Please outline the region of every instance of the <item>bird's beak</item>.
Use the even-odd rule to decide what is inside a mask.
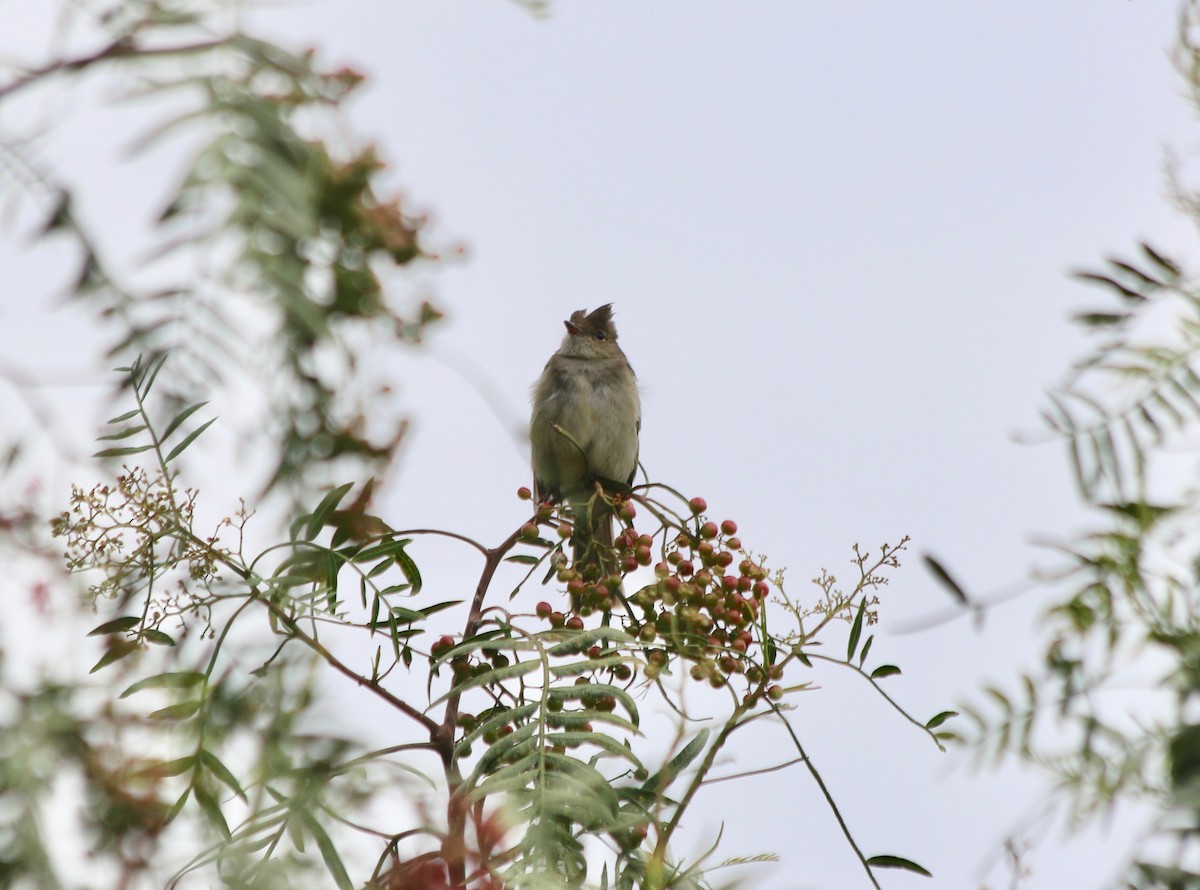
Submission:
[[[582,328],[575,324],[569,320],[565,320],[564,324],[569,334],[573,336],[578,336],[583,333]]]

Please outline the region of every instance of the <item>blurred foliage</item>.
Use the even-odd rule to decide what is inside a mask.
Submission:
[[[517,506],[516,531],[492,547],[450,530],[397,530],[372,511],[376,481],[390,470],[405,422],[370,385],[362,357],[415,346],[440,313],[424,300],[397,305],[394,271],[427,261],[418,222],[388,190],[379,153],[344,136],[336,115],[362,78],[243,32],[234,8],[212,1],[69,5],[91,30],[91,50],[8,75],[0,85],[0,108],[92,78],[116,78],[127,95],[164,99],[174,113],[136,143],[137,152],[186,133],[192,160],[156,221],[145,268],[124,272],[76,206],[84,205],[23,138],[0,141],[5,186],[42,210],[37,240],[67,239],[79,256],[70,292],[75,309],[103,320],[121,411],[109,420],[93,463],[69,469],[103,481],[73,486],[69,501],[47,512],[22,483],[32,448],[16,430],[0,480],[0,554],[56,582],[29,581],[31,607],[49,616],[53,598],[96,613],[87,640],[66,643],[89,656],[90,674],[38,677],[0,660],[0,887],[325,886],[425,890],[440,888],[708,888],[712,855],[684,862],[672,850],[685,814],[710,783],[793,766],[806,771],[871,886],[886,868],[929,874],[909,858],[860,848],[790,716],[794,696],[812,693],[819,662],[849,670],[940,750],[951,711],[923,720],[908,715],[884,688],[901,668],[878,660],[873,631],[882,592],[908,541],[854,552],[851,584],[821,570],[810,601],[788,595],[782,574],[744,546],[732,521],[710,522],[704,502],[652,483],[611,499],[622,526],[606,577],[586,573],[568,560],[572,516],[549,505]],[[198,451],[221,467],[221,484],[244,490],[256,481],[206,437],[222,400],[243,406],[275,459],[252,503],[285,502],[288,520],[257,549],[249,545],[252,506],[200,528],[211,488],[185,484]],[[473,592],[439,600],[425,580],[447,567],[418,565],[421,539],[450,538],[483,561]],[[786,744],[739,775],[712,775],[734,734],[765,719],[776,723]],[[668,738],[645,731],[645,702],[676,715]],[[523,608],[518,597],[538,583],[555,586],[554,601]],[[373,748],[346,716],[361,715],[388,744]],[[0,368],[11,386],[28,395],[23,375]],[[147,267],[176,283],[142,286]]]
[[[968,734],[982,758],[997,761],[1013,755],[1046,766],[1058,777],[1057,794],[1077,826],[1102,819],[1123,801],[1145,802],[1162,814],[1121,884],[1139,890],[1200,887],[1196,863],[1200,848],[1200,729],[1195,725],[1200,686],[1200,498],[1191,454],[1200,425],[1200,282],[1181,263],[1143,242],[1131,258],[1109,258],[1102,269],[1078,273],[1077,278],[1106,292],[1111,303],[1076,315],[1075,321],[1099,340],[1050,394],[1043,418],[1055,437],[1065,442],[1078,491],[1094,516],[1095,528],[1073,539],[1048,543],[1062,560],[1040,578],[1057,592],[1046,623],[1047,637],[1041,667],[1021,677],[1015,687],[986,689],[984,699],[964,709]],[[1191,0],[1183,5],[1176,61],[1200,109],[1200,5]],[[1177,203],[1200,221],[1200,196],[1175,177]],[[976,613],[985,604],[973,602],[940,565],[936,572],[960,604]]]

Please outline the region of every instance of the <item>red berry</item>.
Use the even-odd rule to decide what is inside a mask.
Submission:
[[[633,503],[627,500],[621,507],[619,513],[620,518],[627,521],[632,521],[636,516],[636,510]]]
[[[633,555],[623,557],[621,564],[622,570],[626,573],[630,573],[636,570],[639,565],[638,559]]]
[[[520,487],[517,491],[517,495],[520,500],[527,501],[532,499],[532,491],[527,487]]]
[[[722,551],[715,555],[715,563],[723,568],[730,566],[733,561],[733,554],[727,551]]]
[[[574,630],[582,630],[584,627],[584,622],[579,616],[575,615],[565,621],[565,627]]]
[[[681,561],[677,567],[677,571],[680,577],[685,578],[693,574],[694,569],[693,564],[687,561]]]
[[[550,614],[549,618],[551,626],[555,628],[561,628],[565,622],[565,617],[562,612],[555,611]]]
[[[706,522],[701,526],[700,533],[701,537],[707,539],[711,539],[716,537],[718,532],[718,528],[716,524],[712,522]]]
[[[695,497],[690,500],[688,505],[692,513],[695,515],[702,513],[707,509],[707,503],[703,498]]]
[[[742,543],[738,537],[729,537],[726,542],[727,547],[731,550],[740,550],[742,546]]]
[[[754,585],[754,596],[759,599],[764,599],[767,595],[769,588],[765,581],[760,581]]]
[[[523,525],[520,530],[519,535],[522,540],[527,541],[532,541],[537,539],[539,534],[537,525],[531,522]]]
[[[726,535],[734,535],[737,531],[737,525],[733,520],[727,519],[722,522],[720,528],[722,533]]]
[[[540,618],[545,619],[549,617],[553,610],[551,606],[548,602],[543,601],[538,603],[535,609],[535,614]]]

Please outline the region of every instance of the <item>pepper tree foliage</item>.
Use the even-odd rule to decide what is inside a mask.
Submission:
[[[1120,886],[1149,890],[1200,887],[1200,726],[1195,719],[1200,688],[1200,493],[1194,485],[1195,464],[1190,458],[1200,421],[1200,282],[1180,261],[1143,242],[1127,257],[1108,259],[1103,268],[1078,273],[1078,278],[1103,290],[1112,302],[1078,314],[1075,320],[1100,341],[1049,394],[1043,419],[1054,437],[1065,442],[1078,491],[1091,510],[1096,526],[1077,538],[1050,544],[1061,558],[1039,578],[1056,589],[1041,666],[1021,676],[1016,688],[988,688],[985,700],[963,708],[967,735],[986,759],[1022,758],[1049,768],[1057,778],[1056,797],[1077,825],[1104,818],[1118,803],[1137,800],[1153,807],[1160,815],[1140,842]],[[1200,109],[1200,4],[1190,0],[1182,5],[1176,60],[1194,106]],[[1173,184],[1178,203],[1194,220],[1200,220],[1200,196],[1175,173]],[[932,567],[968,611],[982,609],[939,564]]]
[[[120,407],[103,432],[96,462],[73,469],[102,481],[77,485],[51,521],[14,491],[39,430],[11,441],[0,512],[0,546],[15,560],[65,563],[100,619],[89,635],[101,644],[89,677],[15,678],[7,665],[0,729],[0,887],[73,887],[101,874],[114,886],[335,886],[345,888],[708,887],[709,860],[681,860],[671,847],[732,735],[757,721],[777,721],[791,745],[780,760],[753,764],[747,774],[790,765],[807,772],[873,887],[882,868],[928,873],[905,857],[862,851],[789,718],[792,697],[810,693],[816,661],[853,671],[940,749],[950,711],[922,721],[908,716],[882,686],[900,668],[870,660],[879,596],[908,541],[853,552],[854,577],[845,587],[823,569],[808,600],[786,592],[782,574],[744,546],[734,522],[708,520],[705,503],[653,482],[606,494],[621,523],[610,577],[587,576],[568,559],[571,517],[550,505],[513,505],[514,533],[491,547],[449,530],[399,530],[400,518],[371,514],[375,481],[391,468],[405,423],[365,381],[355,356],[415,347],[440,315],[431,303],[398,297],[397,268],[433,262],[416,220],[388,190],[385,167],[372,147],[317,135],[362,80],[353,70],[324,71],[315,52],[297,53],[243,31],[220,3],[162,1],[69,7],[91,31],[92,48],[7,77],[0,87],[0,111],[40,92],[111,77],[129,94],[177,97],[176,113],[138,146],[184,131],[199,138],[187,172],[155,225],[155,262],[185,259],[174,284],[149,286],[118,268],[32,141],[0,142],[6,190],[42,215],[36,238],[73,244],[80,264],[69,293],[76,306],[106,321]],[[190,462],[212,442],[209,399],[261,397],[269,422],[247,431],[276,458],[259,480],[257,501],[291,510],[276,541],[252,549],[254,509],[245,503],[204,528],[205,484]],[[482,562],[474,591],[443,601],[425,593],[421,540],[450,538]],[[84,874],[55,840],[63,782],[84,801],[70,816],[91,851]],[[378,748],[336,729],[338,708],[369,712],[388,743]],[[679,717],[665,738],[642,721],[647,703],[668,705]]]

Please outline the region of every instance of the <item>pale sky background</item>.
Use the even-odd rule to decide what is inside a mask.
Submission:
[[[377,142],[410,200],[431,213],[433,238],[467,243],[468,259],[427,277],[450,317],[431,339],[430,358],[396,360],[396,389],[416,421],[384,513],[394,525],[446,526],[497,542],[523,518],[512,491],[527,482],[526,397],[572,310],[613,301],[622,344],[643,384],[642,459],[652,477],[707,499],[715,518],[735,517],[745,543],[787,567],[793,596],[823,567],[850,578],[850,547],[913,536],[913,552],[884,594],[873,658],[903,666],[889,691],[921,718],[975,695],[985,680],[1009,685],[1035,655],[1045,597],[1036,592],[990,613],[982,632],[961,621],[912,635],[894,631],[944,609],[949,600],[920,566],[916,553],[936,552],[972,590],[989,591],[1019,580],[1042,558],[1029,541],[1037,532],[1064,535],[1084,527],[1061,447],[1017,445],[1012,434],[1038,430],[1042,393],[1084,349],[1067,316],[1102,299],[1066,277],[1146,238],[1170,251],[1191,248],[1190,231],[1164,198],[1164,148],[1192,154],[1198,143],[1181,81],[1168,63],[1177,9],[1169,0],[896,0],[886,3],[576,0],[554,4],[542,19],[500,0],[471,3],[339,0],[246,13],[247,22],[365,72],[371,81],[348,111],[357,133]],[[819,671],[824,690],[798,702],[797,726],[865,852],[905,854],[933,870],[934,880],[882,871],[887,888],[978,889],[1004,838],[1039,808],[1046,784],[1031,770],[973,774],[961,753],[942,754],[853,677]],[[842,890],[867,884],[807,774],[796,770],[714,788],[689,821],[698,849],[724,821],[723,855],[782,854],[783,864],[742,872],[746,885],[767,890]],[[44,315],[45,266],[6,236],[0,260],[10,270],[0,305],[5,362],[55,369],[87,326]],[[1020,834],[1036,842],[1024,890],[1102,887],[1112,880],[1140,823],[1133,814],[1075,840],[1045,822]],[[0,3],[0,49],[29,55],[34,1]],[[54,156],[82,180],[113,162],[95,143],[69,143]],[[88,186],[97,207],[143,198],[127,169]],[[991,872],[989,887],[1008,887],[1004,872]]]

